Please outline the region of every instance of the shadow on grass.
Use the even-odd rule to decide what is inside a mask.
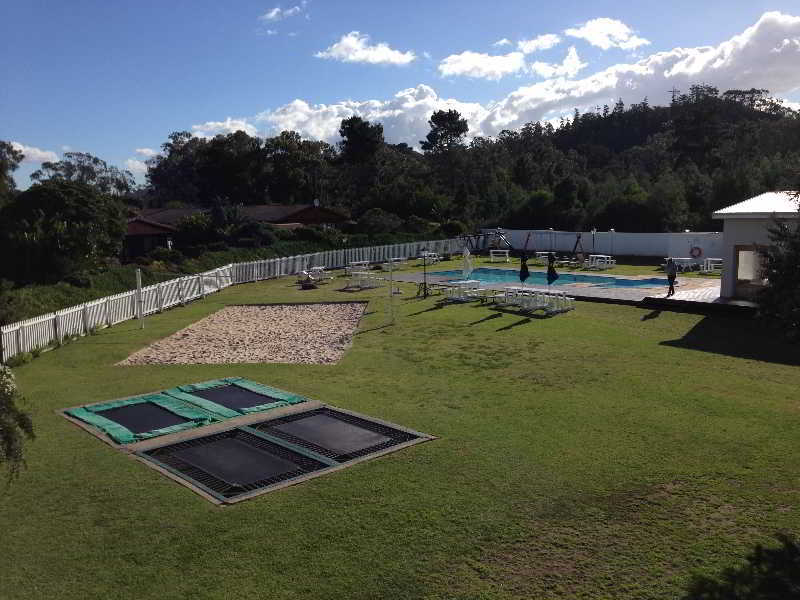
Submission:
[[[387,323],[382,325],[373,327],[355,332],[353,336],[356,336],[374,331],[383,329],[394,326],[394,323]]]
[[[747,557],[744,566],[726,568],[718,577],[697,576],[690,582],[688,590],[681,600],[787,600],[800,597],[800,546],[797,540],[785,534],[777,534],[780,546],[767,548],[759,544]]]
[[[661,314],[661,310],[656,309],[647,314],[643,316],[642,316],[641,320],[644,321],[653,319],[658,318]]]
[[[496,330],[497,332],[504,331],[508,330],[515,327],[529,323],[533,320],[529,317],[528,317],[504,327],[502,327]]]
[[[440,303],[429,308],[414,313],[410,313],[406,316],[414,316],[422,314],[433,311],[440,310],[444,307]]]
[[[502,314],[496,313],[492,314],[490,314],[490,315],[478,320],[467,324],[469,326],[471,326],[476,325],[489,320],[502,317]]]
[[[660,342],[661,345],[690,349],[748,359],[788,365],[800,365],[800,353],[797,346],[781,340],[781,333],[766,327],[763,322],[753,319],[740,319],[722,316],[706,316],[680,339]]]

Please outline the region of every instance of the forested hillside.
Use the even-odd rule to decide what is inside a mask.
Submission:
[[[455,111],[433,113],[428,138],[420,141],[421,153],[406,144],[385,143],[382,125],[353,117],[342,121],[339,146],[301,139],[294,131],[263,140],[240,132],[208,139],[194,137],[188,132],[174,132],[149,164],[148,185],[142,201],[154,206],[176,203],[208,205],[218,204],[303,203],[319,198],[324,204],[343,208],[357,219],[369,209],[380,209],[400,218],[412,229],[420,220],[439,222],[458,220],[470,226],[589,228],[646,231],[719,228],[710,219],[710,212],[766,190],[793,188],[800,168],[800,115],[770,98],[766,90],[724,91],[698,84],[684,94],[676,92],[670,106],[650,106],[646,100],[627,107],[620,102],[562,120],[560,124],[530,123],[518,131],[503,131],[495,138],[469,138],[466,121]]]

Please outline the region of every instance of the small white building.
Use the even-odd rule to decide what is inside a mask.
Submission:
[[[722,260],[723,266],[721,293],[722,298],[752,299],[761,287],[768,283],[762,276],[761,252],[770,245],[769,230],[774,221],[798,220],[798,201],[796,192],[781,191],[779,192],[768,192],[714,212],[712,218],[724,220]]]

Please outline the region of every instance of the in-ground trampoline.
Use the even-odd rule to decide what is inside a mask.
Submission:
[[[302,396],[241,378],[234,377],[175,387],[161,392],[68,409],[60,412],[67,418],[89,432],[190,488],[215,503],[232,503],[334,471],[420,442],[431,440],[433,436],[329,406]]]
[[[342,411],[324,407],[252,425],[257,429],[340,462],[345,462],[380,452],[386,449],[417,439],[420,434]]]
[[[178,432],[215,423],[222,419],[213,414],[164,393],[156,393],[74,408],[67,410],[63,413],[91,431],[102,436],[107,436],[117,444],[129,444],[159,436]]]
[[[208,411],[225,418],[237,417],[243,415],[306,402],[308,398],[279,389],[242,378],[232,377],[200,383],[180,386],[165,391],[170,395]]]
[[[332,466],[334,462],[300,449],[293,449],[275,442],[257,432],[239,428],[229,431],[184,441],[140,453],[141,457],[177,476],[222,502],[228,501],[256,491],[264,490],[286,481],[299,478]]]

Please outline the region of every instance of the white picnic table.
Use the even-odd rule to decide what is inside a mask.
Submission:
[[[496,257],[505,259],[505,262],[509,262],[509,250],[505,249],[490,249],[489,253],[490,255],[490,262],[495,262],[494,259]]]
[[[699,263],[698,259],[691,257],[671,257],[675,263],[679,271],[684,271],[691,267],[691,266]],[[665,262],[670,259],[668,256],[665,260]]]

